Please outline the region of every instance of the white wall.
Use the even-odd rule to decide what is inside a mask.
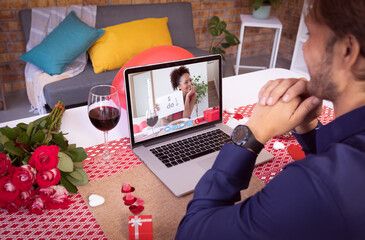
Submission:
[[[145,99],[152,99],[151,93],[149,91],[147,83],[148,83],[151,75],[150,72],[145,72],[133,76],[134,87],[136,104],[136,114],[135,116],[133,112],[133,116],[141,117],[146,115],[146,110],[150,108],[148,100]]]

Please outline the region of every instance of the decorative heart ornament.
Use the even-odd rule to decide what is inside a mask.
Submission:
[[[275,143],[274,141],[273,148],[276,150],[281,150],[285,149],[285,145],[282,143],[278,141],[276,141]]]
[[[101,196],[96,194],[91,194],[89,197],[89,204],[91,207],[95,207],[103,204],[105,201],[104,197]]]
[[[144,207],[142,206],[131,205],[129,208],[130,211],[135,215],[137,215],[141,213],[144,209]]]
[[[295,160],[299,160],[304,158],[305,157],[305,153],[302,151],[302,147],[299,145],[289,145],[287,149],[289,153],[292,157]]]
[[[243,119],[243,116],[241,114],[237,113],[232,117],[237,120]]]

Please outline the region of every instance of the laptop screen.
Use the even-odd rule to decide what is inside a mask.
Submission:
[[[176,61],[137,67],[129,68],[124,71],[125,86],[129,124],[131,137],[131,144],[139,143],[148,141],[200,126],[216,123],[222,121],[221,80],[221,58],[219,54],[209,56]]]

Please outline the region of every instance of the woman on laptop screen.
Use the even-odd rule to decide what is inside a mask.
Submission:
[[[170,75],[170,79],[173,90],[177,90],[182,91],[183,95],[184,105],[184,110],[165,117],[161,119],[163,125],[166,125],[173,121],[183,118],[190,118],[192,112],[196,102],[197,97],[196,90],[196,86],[193,85],[190,75],[189,69],[184,66],[180,66],[182,67],[177,68],[172,71]]]

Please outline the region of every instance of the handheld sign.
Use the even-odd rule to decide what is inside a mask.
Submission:
[[[162,118],[184,110],[184,108],[183,95],[181,91],[175,91],[173,93],[156,98],[156,102],[159,106],[159,110],[157,112],[159,118]]]

